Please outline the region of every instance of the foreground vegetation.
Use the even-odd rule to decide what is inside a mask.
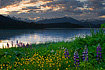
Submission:
[[[3,70],[105,70],[105,55],[104,57],[105,51],[105,35],[102,29],[101,29],[95,33],[94,32],[92,29],[91,34],[93,35],[89,36],[86,35],[85,38],[77,37],[74,38],[76,39],[70,42],[59,42],[57,43],[53,42],[42,44],[37,44],[39,45],[33,44],[31,45],[33,46],[25,47],[14,47],[10,48],[0,49],[0,69]],[[82,53],[85,47],[85,45],[87,45],[88,51],[88,61],[83,61],[83,53]],[[74,52],[76,51],[78,52],[79,60],[79,64],[76,66],[75,67],[74,60]],[[98,61],[97,59],[97,48],[98,44],[100,44],[102,56]],[[68,53],[66,57],[65,56],[65,52],[68,48]]]

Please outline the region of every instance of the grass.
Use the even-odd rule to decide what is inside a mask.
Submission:
[[[91,34],[92,34],[91,36],[87,36],[87,34],[85,38],[77,37],[73,41],[69,42],[61,42],[55,43],[57,42],[51,42],[43,44],[44,43],[40,44],[32,44],[32,47],[29,46],[28,48],[22,48],[24,47],[18,48],[20,47],[14,47],[10,48],[0,49],[0,70],[105,70],[105,51],[104,53],[105,49],[105,35],[102,29],[98,29],[100,30],[95,33],[94,32],[92,29]],[[97,45],[100,43],[102,50],[102,58],[99,63],[96,59],[96,53]],[[86,45],[87,45],[88,51],[88,58],[89,58],[88,62],[82,61],[82,53],[85,46]],[[76,49],[79,55],[80,64],[79,67],[74,67],[74,53]],[[65,58],[64,51],[66,50],[63,48],[67,48],[69,53],[70,58]],[[53,50],[55,51],[52,51]]]

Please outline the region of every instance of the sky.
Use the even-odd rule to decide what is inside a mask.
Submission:
[[[41,19],[47,19],[56,18],[67,17],[71,17],[78,20],[92,19],[105,18],[105,0],[0,0],[0,14],[5,15],[10,15],[11,17],[14,16],[18,18],[20,17],[22,18],[26,18],[31,20],[35,20],[37,21]]]

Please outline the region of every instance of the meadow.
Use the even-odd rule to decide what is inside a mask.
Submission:
[[[85,38],[77,37],[74,38],[76,39],[69,42],[53,42],[37,44],[33,44],[28,46],[22,47],[16,47],[6,48],[0,49],[0,70],[105,70],[105,37],[104,31],[101,29],[99,29],[95,34],[94,30],[91,30],[91,36],[86,35]]]

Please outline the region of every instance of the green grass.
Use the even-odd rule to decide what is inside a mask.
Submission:
[[[44,43],[40,44],[32,44],[32,46],[33,48],[30,47],[26,48],[20,47],[22,48],[16,47],[1,49],[0,50],[0,69],[3,70],[15,70],[13,69],[18,70],[25,70],[23,69],[28,70],[28,69],[31,70],[55,70],[53,69],[58,70],[105,70],[105,35],[102,29],[98,29],[100,30],[95,33],[93,32],[95,31],[91,31],[92,36],[87,36],[87,34],[85,38],[77,37],[73,41],[69,42],[61,42],[55,43],[57,42],[51,42],[43,44]],[[96,51],[97,45],[100,43],[102,50],[102,58],[100,62],[99,63],[96,59]],[[74,67],[74,60],[73,56],[76,49],[77,50],[79,54],[80,66],[78,67]],[[88,55],[89,61],[87,62],[82,61],[82,53],[85,45],[87,45],[88,51]],[[65,57],[64,53],[65,49],[60,49],[63,47],[68,49],[70,58],[65,58]],[[54,52],[50,52],[53,48]]]

